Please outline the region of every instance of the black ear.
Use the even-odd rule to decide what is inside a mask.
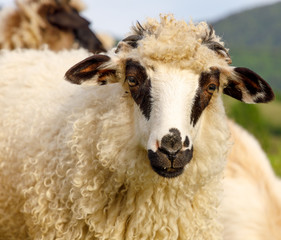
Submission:
[[[97,54],[92,56],[91,56],[78,63],[72,67],[66,72],[65,76],[66,80],[70,81],[72,83],[76,84],[80,84],[86,81],[90,80],[100,85],[103,85],[107,83],[107,79],[110,75],[114,75],[115,74],[115,70],[106,68],[99,67],[103,64],[111,60],[110,59],[107,55],[101,55]]]
[[[267,82],[261,77],[257,74],[251,70],[247,68],[238,67],[233,69],[234,72],[228,78],[228,82],[223,91],[225,95],[226,94],[234,98],[246,103],[265,103],[270,101],[274,99],[274,94],[271,88]]]
[[[77,11],[73,10],[74,9],[68,10],[68,11],[63,8],[59,8],[49,13],[48,12],[47,18],[50,24],[51,24],[59,28],[66,29],[64,30],[69,30],[78,29],[79,27],[88,26],[89,24],[89,22],[85,19],[80,16]]]

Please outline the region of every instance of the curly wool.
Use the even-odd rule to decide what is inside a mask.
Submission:
[[[0,182],[4,184],[0,186],[0,236],[4,239],[55,239],[178,239],[221,239],[222,228],[218,221],[217,209],[222,197],[222,178],[228,146],[229,134],[222,102],[220,98],[213,98],[200,119],[200,129],[194,145],[194,156],[181,176],[173,179],[163,179],[152,170],[146,152],[138,143],[138,133],[134,131],[134,101],[125,93],[122,84],[118,83],[102,86],[74,86],[62,80],[65,71],[76,62],[88,56],[86,52],[79,50],[65,51],[54,53],[48,50],[41,51],[28,50],[24,51],[2,52],[0,56],[0,70],[6,81],[0,85],[0,106],[2,110],[0,121]],[[120,62],[123,60],[121,51]],[[148,56],[143,61],[149,61]]]
[[[191,20],[188,24],[183,20],[177,20],[171,15],[162,15],[159,22],[152,18],[148,18],[143,27],[146,31],[144,31],[144,38],[139,41],[139,52],[138,52],[142,59],[146,59],[149,66],[149,61],[159,61],[162,63],[172,64],[178,67],[192,69],[197,72],[201,72],[207,70],[212,66],[218,65],[219,66],[228,66],[224,58],[218,58],[218,55],[212,50],[202,43],[204,39],[210,30],[209,25],[205,22],[201,22],[195,25]],[[217,35],[213,32],[212,36],[213,40],[224,46],[224,44]]]
[[[221,207],[221,221],[224,226],[224,239],[228,240],[249,239],[257,240],[262,239],[281,239],[281,181],[275,175],[268,159],[255,138],[239,126],[230,120],[228,123],[231,131],[231,141],[233,141],[233,146],[228,156],[227,167],[225,173],[224,190],[225,188],[224,196]]]
[[[1,72],[5,75],[6,82],[1,85],[1,107],[6,109],[1,118],[1,182],[5,183],[5,189],[1,189],[1,236],[13,239],[16,235],[24,239],[28,236],[32,239],[46,238],[69,239],[154,239],[219,239],[220,227],[214,219],[217,215],[216,210],[220,200],[220,184],[226,149],[222,150],[221,144],[227,140],[227,128],[223,124],[222,109],[214,110],[207,119],[202,119],[203,133],[194,144],[195,148],[194,159],[187,168],[184,175],[174,179],[164,180],[152,171],[145,151],[138,146],[132,128],[132,101],[123,96],[122,88],[114,84],[102,87],[88,86],[77,87],[60,80],[67,68],[78,59],[86,57],[87,53],[80,50],[56,54],[47,50],[41,51],[2,52],[0,63]],[[6,103],[10,89],[18,90],[17,98],[9,100],[8,107]],[[209,121],[219,125],[219,132],[209,130]],[[25,63],[23,67],[10,72],[11,67]],[[208,139],[213,139],[211,149]],[[43,70],[34,73],[35,68]],[[20,76],[28,76],[24,81]],[[211,159],[217,157],[215,162]],[[6,136],[10,136],[7,142]]]
[[[49,5],[51,6],[56,4],[54,0],[16,0],[16,8],[7,8],[1,9],[0,20],[0,49],[32,48],[38,49],[44,45],[48,45],[53,50],[58,51],[62,49],[69,49],[74,47],[78,48],[78,44],[76,43],[72,32],[68,31],[64,31],[54,27],[49,24],[46,19],[43,19],[39,12],[42,6]],[[71,0],[69,4],[79,12],[85,8],[84,4],[79,0]]]

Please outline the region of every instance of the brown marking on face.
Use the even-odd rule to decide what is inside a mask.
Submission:
[[[211,99],[214,92],[218,91],[219,85],[219,81],[220,71],[217,69],[211,69],[211,72],[202,72],[199,81],[199,86],[197,90],[197,92],[195,96],[193,105],[191,113],[191,125],[192,123],[194,127],[195,126],[201,115],[203,111],[208,105]]]
[[[151,94],[150,96],[151,85],[150,78],[149,80],[145,69],[139,62],[129,59],[126,63],[126,81],[129,86],[129,87],[132,97],[136,103],[140,108],[147,120],[150,118],[151,106]]]

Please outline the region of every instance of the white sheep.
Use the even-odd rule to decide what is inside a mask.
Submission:
[[[232,139],[231,140],[234,144],[229,154],[225,173],[224,188],[224,196],[221,207],[222,216],[221,221],[224,226],[224,240],[231,240],[249,239],[254,240],[264,240],[268,239],[281,240],[281,181],[274,173],[266,156],[255,138],[235,123],[230,120],[229,125],[231,132]]]
[[[42,45],[47,45],[51,50],[58,51],[64,49],[77,48],[81,46],[93,52],[101,52],[105,51],[104,46],[94,33],[89,28],[89,22],[78,14],[86,7],[81,0],[16,0],[16,7],[12,8],[6,7],[0,11],[0,48],[3,49],[28,48],[34,48],[38,49],[42,47]]]
[[[104,54],[90,56],[83,50],[64,51],[56,53],[47,50],[41,51],[31,50],[3,51],[0,55],[0,70],[2,78],[0,88],[0,236],[4,239],[176,239],[222,239],[222,227],[218,220],[218,206],[221,200],[223,175],[229,143],[229,132],[221,96],[222,92],[245,102],[268,102],[274,97],[271,88],[262,78],[249,69],[230,67],[228,53],[220,40],[205,22],[194,24],[175,20],[171,15],[162,15],[159,20],[148,19],[142,26],[138,23],[129,36],[120,42],[117,47]],[[62,80],[65,71],[68,82]],[[71,67],[75,62],[87,58]]]

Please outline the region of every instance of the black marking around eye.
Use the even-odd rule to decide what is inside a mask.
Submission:
[[[136,103],[140,108],[143,114],[146,118],[148,120],[150,119],[151,107],[151,82],[147,75],[145,68],[138,62],[131,59],[127,61],[126,66],[126,77],[129,76],[133,76],[137,79],[138,83],[138,85],[133,87],[130,87],[130,90],[132,97]]]
[[[199,86],[195,95],[191,112],[191,123],[194,127],[195,126],[201,115],[203,111],[208,105],[211,99],[212,95],[207,93],[206,88],[207,90],[208,86],[211,81],[217,85],[218,87],[219,85],[219,78],[220,72],[217,70],[214,71],[210,73],[206,72],[201,73],[201,75],[199,81]]]

